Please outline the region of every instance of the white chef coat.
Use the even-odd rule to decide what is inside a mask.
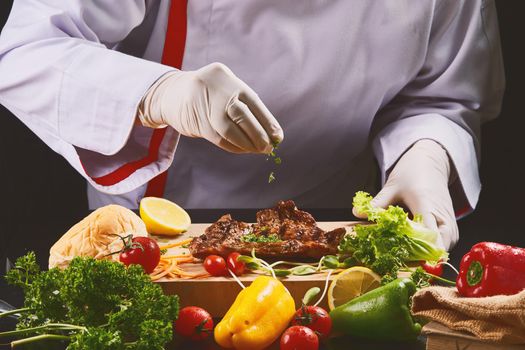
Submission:
[[[480,124],[499,114],[504,85],[502,60],[494,1],[490,0],[304,0],[188,0],[187,33],[182,70],[194,70],[213,62],[222,62],[256,91],[283,128],[286,137],[277,151],[283,162],[277,166],[260,155],[227,153],[205,140],[180,137],[174,129],[168,129],[159,149],[157,159],[114,184],[104,187],[93,180],[147,155],[152,130],[135,124],[137,106],[146,91],[160,76],[174,68],[160,64],[166,31],[170,2],[162,0],[91,1],[73,0],[16,0],[9,19],[0,36],[0,101],[87,179],[89,200],[92,208],[115,202],[136,209],[148,181],[169,168],[165,197],[187,208],[255,208],[271,206],[279,199],[294,199],[302,207],[350,207],[354,191],[362,189],[371,190],[378,165],[383,183],[388,171],[405,151],[417,140],[427,138],[437,141],[447,150],[457,175],[451,179],[451,191],[456,211],[475,208],[481,190],[478,172]],[[276,181],[268,185],[268,174],[275,170]]]

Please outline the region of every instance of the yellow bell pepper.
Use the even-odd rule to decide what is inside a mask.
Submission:
[[[232,305],[223,318],[217,325],[214,331],[215,340],[221,346],[227,348],[234,348],[240,350],[248,349],[253,350],[263,349],[275,341],[287,327],[295,312],[295,303],[289,292],[278,279],[261,275],[255,279],[250,286],[241,291]]]

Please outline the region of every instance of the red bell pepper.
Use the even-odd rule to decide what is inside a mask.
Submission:
[[[463,256],[461,261],[459,274],[456,281],[456,285],[459,293],[463,296],[470,297],[481,297],[497,295],[510,295],[518,293],[525,289],[525,249],[491,242],[482,242],[475,245],[471,248],[470,252]]]

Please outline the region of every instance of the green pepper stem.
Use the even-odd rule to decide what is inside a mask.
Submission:
[[[68,336],[52,334],[44,334],[36,336],[13,341],[11,343],[11,347],[14,348],[20,345],[27,344],[40,341],[49,339],[60,340],[70,340],[70,337]]]
[[[33,309],[29,308],[19,308],[21,309],[17,309],[8,311],[1,313],[0,314],[0,318],[7,316],[16,314],[31,311],[33,311]]]

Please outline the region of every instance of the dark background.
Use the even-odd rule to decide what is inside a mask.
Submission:
[[[85,191],[85,181],[67,163],[62,157],[54,153],[15,117],[4,108],[0,106],[0,227],[0,276],[4,272],[6,255],[12,258],[23,254],[28,249],[36,250],[44,266],[48,257],[47,252],[52,243],[70,227],[87,213],[87,201]],[[522,164],[525,147],[523,102],[525,98],[523,89],[525,57],[523,53],[523,34],[525,30],[523,15],[518,9],[520,1],[497,0],[497,4],[507,83],[502,112],[499,118],[484,125],[482,129],[482,150],[481,175],[483,188],[480,200],[475,213],[460,221],[461,244],[452,252],[452,262],[456,264],[473,243],[483,240],[491,240],[525,247],[524,211],[525,192],[522,182],[525,178]],[[349,211],[317,211],[318,220],[351,219]],[[12,1],[0,0],[0,29],[7,18]],[[212,220],[208,212],[196,212],[192,214],[194,221]],[[0,298],[10,299],[10,294],[2,290],[3,280],[0,284]],[[252,216],[252,211],[238,214]]]

